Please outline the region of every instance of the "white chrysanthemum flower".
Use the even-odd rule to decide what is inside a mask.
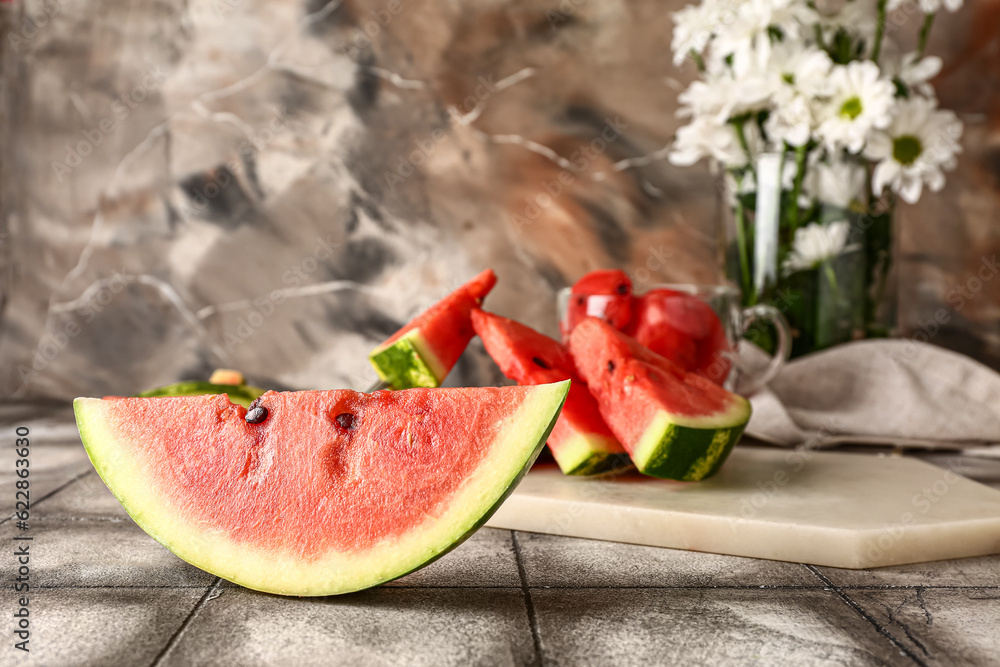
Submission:
[[[875,31],[877,24],[877,2],[855,1],[850,1],[843,4],[841,10],[824,17],[823,26],[831,35],[841,28],[847,29],[851,34],[869,36]]]
[[[955,12],[963,6],[964,0],[919,0],[919,4],[922,11],[926,14],[932,14],[938,12],[943,7],[951,12]]]
[[[929,82],[942,70],[942,60],[934,56],[921,57],[917,51],[904,54],[893,53],[888,47],[882,60],[882,67],[886,76],[893,79],[897,78],[905,84],[909,90],[918,92],[925,97],[934,98],[934,91]]]
[[[686,6],[674,14],[674,26],[672,44],[675,65],[679,65],[693,52],[701,54],[705,49],[714,34],[725,28],[735,20],[735,3],[731,0],[705,0],[702,2]]]
[[[769,139],[781,145],[782,142],[794,147],[804,146],[810,139],[814,124],[814,116],[811,104],[807,98],[792,91],[787,94],[780,94],[776,96],[776,103],[765,123],[765,130]]]
[[[961,152],[960,140],[963,125],[952,111],[939,110],[933,100],[919,97],[899,101],[898,111],[890,126],[883,132],[874,133],[865,148],[865,156],[878,162],[873,173],[872,184],[873,192],[878,196],[887,185],[905,201],[912,204],[919,200],[924,184],[936,192],[943,188],[945,181],[943,170],[955,168],[957,153]]]
[[[806,0],[743,0],[737,4],[735,19],[717,33],[717,47],[723,55],[750,48],[759,35],[766,35],[769,28],[779,28],[785,38],[797,39],[805,33],[804,27],[812,25],[819,17]]]
[[[813,97],[826,96],[829,92],[829,76],[833,63],[828,54],[822,50],[804,43],[787,40],[774,45],[771,51],[768,66],[784,84],[805,95]]]
[[[817,134],[831,151],[843,146],[852,153],[858,153],[864,146],[866,137],[873,128],[883,129],[891,123],[895,89],[891,81],[882,77],[878,66],[869,61],[854,61],[845,66],[833,66],[830,77],[831,96],[824,102]]]
[[[963,6],[965,0],[919,0],[915,3],[919,5],[921,11],[926,14],[932,14],[938,12],[944,6],[948,11],[955,12]],[[913,0],[888,0],[886,9],[889,13],[893,12],[912,1]]]
[[[683,92],[678,97],[678,101],[683,105],[678,112],[678,116],[708,117],[719,123],[724,123],[730,118],[748,111],[754,111],[766,107],[770,94],[770,89],[755,77],[739,78],[728,75],[707,77],[702,81],[695,81]]]
[[[784,142],[795,147],[806,145],[816,127],[814,98],[827,95],[829,86],[829,73],[834,63],[825,52],[805,44],[786,41],[775,45],[772,50],[768,66],[773,75],[774,86],[772,110],[766,124],[766,129],[769,139],[780,144]]]
[[[681,116],[708,116],[721,123],[746,112],[766,109],[769,105],[771,96],[778,83],[774,73],[768,69],[769,47],[766,39],[760,41],[758,46],[738,60],[734,60],[732,66],[710,68],[702,80],[696,80],[677,97],[682,107],[677,114]]]
[[[845,221],[838,221],[825,224],[813,223],[796,230],[791,251],[784,261],[782,267],[786,276],[798,271],[812,269],[829,260],[847,251],[855,249],[857,244],[848,247],[847,242],[850,231],[850,225]]]
[[[862,201],[867,193],[867,172],[863,166],[853,161],[835,160],[831,164],[817,163],[808,170],[804,184],[804,188],[810,199],[842,208],[847,209],[856,201]]]
[[[750,158],[741,143],[733,125],[729,123],[719,123],[707,117],[696,117],[688,124],[678,130],[674,144],[668,158],[674,165],[689,166],[704,158],[713,159],[729,170],[745,166]],[[752,124],[745,126],[745,137],[752,156],[763,149],[762,140]]]

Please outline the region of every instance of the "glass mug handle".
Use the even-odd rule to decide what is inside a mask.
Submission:
[[[750,395],[768,383],[777,373],[789,358],[791,349],[791,331],[788,322],[778,309],[769,305],[759,304],[743,309],[742,314],[741,334],[746,334],[757,321],[769,321],[777,332],[777,349],[767,366],[761,371],[740,386],[740,393]]]

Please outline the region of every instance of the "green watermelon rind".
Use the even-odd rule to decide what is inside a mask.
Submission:
[[[234,403],[248,408],[251,402],[263,394],[267,390],[249,385],[229,385],[217,384],[201,381],[183,381],[146,391],[135,395],[139,397],[164,397],[187,396],[214,394],[227,394],[230,400]]]
[[[617,441],[585,433],[579,433],[574,437],[561,443],[558,448],[549,448],[562,474],[576,476],[589,476],[602,475],[611,472],[619,472],[631,467],[631,462],[627,454],[613,449]]]
[[[490,456],[469,477],[437,518],[387,544],[381,543],[362,553],[331,553],[318,563],[303,563],[285,555],[256,554],[247,544],[236,544],[220,533],[200,531],[184,520],[176,509],[167,507],[155,490],[155,481],[147,478],[104,418],[104,400],[88,398],[75,398],[74,409],[83,445],[96,471],[138,526],[180,558],[200,568],[244,587],[280,595],[315,596],[349,593],[385,583],[426,566],[460,544],[485,523],[512,492],[537,457],[556,422],[569,389],[569,382],[535,386],[501,432],[497,451],[506,454]]]
[[[750,417],[751,412],[750,403],[741,397],[734,396],[730,409],[709,415],[696,417],[681,417],[660,409],[633,449],[632,459],[639,471],[648,476],[681,481],[700,481],[716,474],[741,436]]]
[[[402,389],[419,387],[435,388],[441,385],[448,373],[427,344],[419,329],[415,329],[389,344],[377,348],[370,354],[369,359],[381,380],[395,389]]]
[[[532,467],[543,449],[550,434],[555,425],[568,393],[569,381],[565,381],[566,391],[553,418],[551,419],[547,428],[523,466],[520,471],[497,500],[470,529],[455,542],[418,566],[387,581],[392,581],[403,577],[423,568],[444,556],[460,545],[486,524],[489,520],[509,497]]]

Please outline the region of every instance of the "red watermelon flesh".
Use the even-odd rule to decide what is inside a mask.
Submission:
[[[750,408],[746,400],[729,392],[702,376],[684,371],[680,366],[655,353],[599,319],[588,318],[575,327],[570,340],[570,348],[580,374],[597,400],[602,416],[628,452],[640,472],[659,477],[692,481],[702,479],[716,472],[741,434],[750,416]]]
[[[662,288],[652,290],[637,298],[632,323],[623,331],[654,352],[675,362],[688,371],[702,375],[721,386],[731,371],[730,345],[720,320],[710,305],[695,296],[677,291]]]
[[[472,313],[473,328],[483,341],[486,351],[497,364],[505,376],[523,385],[533,385],[568,380],[572,382],[563,410],[548,440],[548,445],[557,463],[565,474],[582,475],[598,474],[627,465],[627,455],[602,418],[595,400],[578,374],[568,348],[556,341],[519,322],[493,314],[478,310]]]
[[[573,328],[586,317],[598,317],[621,329],[627,326],[633,317],[632,283],[627,274],[620,270],[596,270],[588,273],[573,285],[565,316],[560,324],[562,337],[567,340]]]
[[[564,383],[537,387],[413,390],[364,394],[348,390],[266,393],[256,402],[267,414],[258,424],[246,421],[248,411],[219,395],[171,398],[77,399],[74,405],[83,442],[97,471],[139,525],[176,554],[203,569],[250,588],[289,595],[324,595],[358,590],[403,575],[447,551],[484,522],[535,458],[553,424],[568,387]]]
[[[487,269],[437,303],[394,334],[386,341],[374,349],[369,358],[382,380],[397,389],[440,386],[467,346],[474,334],[470,319],[471,312],[482,304],[483,300],[496,283],[496,275],[491,269]]]

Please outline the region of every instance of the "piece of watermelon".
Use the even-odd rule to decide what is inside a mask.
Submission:
[[[668,289],[658,288],[637,297],[631,322],[623,331],[654,352],[673,361],[688,371],[702,375],[721,386],[728,376],[731,369],[730,346],[726,333],[718,317],[709,304],[693,295]]]
[[[74,407],[82,440],[95,469],[139,526],[181,558],[213,574],[249,588],[286,595],[312,596],[346,593],[393,580],[436,559],[473,533],[508,495],[536,457],[555,422],[569,387],[568,382],[531,387],[422,389],[365,394],[347,390],[265,393],[250,412],[220,396],[161,398],[75,399]]]
[[[572,286],[569,300],[560,326],[563,339],[567,340],[573,328],[586,317],[597,317],[605,320],[618,329],[628,326],[633,316],[632,282],[626,273],[620,270],[610,269],[589,272]]]
[[[592,475],[631,468],[627,454],[601,417],[595,400],[578,375],[571,355],[565,346],[527,326],[513,320],[475,309],[472,314],[473,328],[483,341],[486,351],[497,364],[505,376],[523,385],[534,385],[567,380],[573,381],[561,414],[548,439],[548,446],[563,473],[569,475]]]
[[[381,380],[395,389],[415,387],[439,387],[473,337],[470,312],[481,305],[484,298],[496,283],[496,276],[491,269],[487,269],[431,307],[373,350],[369,358]]]
[[[211,394],[224,394],[228,396],[230,401],[244,407],[249,407],[253,400],[265,393],[266,389],[244,384],[237,385],[231,384],[222,384],[200,381],[183,381],[149,390],[136,395],[143,398],[193,396]]]
[[[627,451],[639,472],[656,477],[688,481],[702,480],[716,473],[741,435],[750,417],[751,409],[747,400],[729,392],[702,376],[686,372],[676,364],[654,353],[599,319],[589,318],[579,324],[572,333],[569,346],[580,374],[597,400],[602,416]]]

